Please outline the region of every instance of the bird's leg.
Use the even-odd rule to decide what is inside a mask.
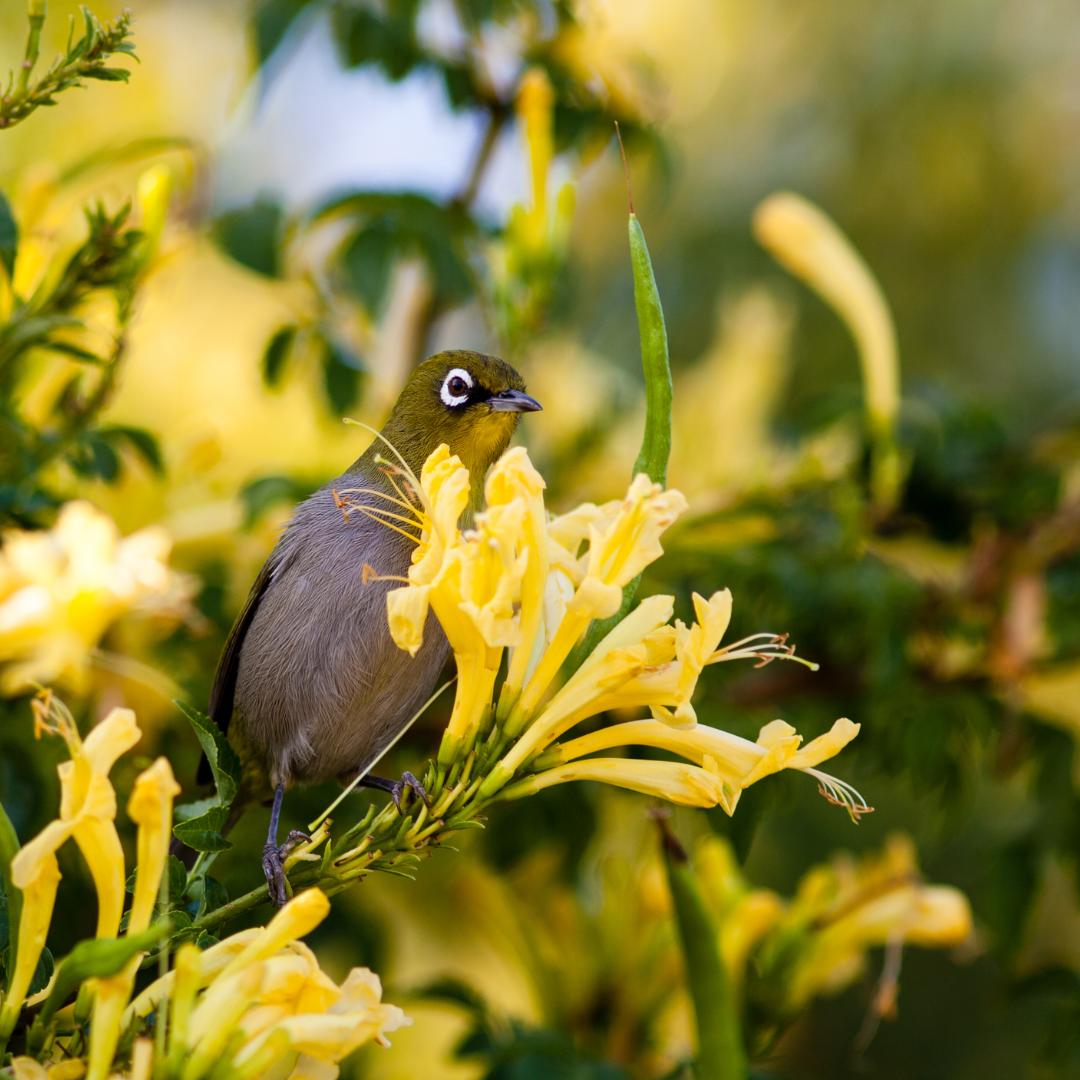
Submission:
[[[267,841],[263,851],[262,864],[269,889],[271,902],[277,907],[282,907],[288,901],[288,896],[284,866],[284,861],[298,843],[310,838],[306,834],[298,830],[291,830],[285,842],[279,846],[277,840],[279,819],[285,786],[279,782],[275,790]]]
[[[368,774],[359,781],[360,786],[388,792],[390,793],[397,808],[401,811],[401,799],[406,789],[410,789],[423,800],[425,804],[430,805],[430,801],[423,786],[412,773],[407,771],[402,774],[400,781],[393,781]]]

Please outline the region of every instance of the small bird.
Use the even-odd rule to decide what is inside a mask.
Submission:
[[[391,501],[408,495],[409,481],[395,473],[393,448],[417,477],[427,457],[444,442],[469,470],[472,484],[467,517],[479,510],[486,470],[507,449],[521,413],[540,410],[517,371],[499,358],[457,349],[436,354],[418,366],[406,383],[380,436],[350,468],[299,505],[259,574],[224,647],[210,695],[209,712],[239,756],[243,771],[233,817],[253,802],[274,798],[263,864],[273,902],[281,906],[287,900],[282,858],[305,835],[294,831],[280,848],[276,840],[283,793],[289,786],[363,777],[361,784],[390,792],[398,802],[406,785],[424,796],[420,783],[408,772],[397,782],[367,775],[430,695],[448,654],[448,643],[434,616],[429,613],[423,645],[414,658],[395,646],[389,634],[385,593],[407,574],[418,533],[393,515],[403,509]]]

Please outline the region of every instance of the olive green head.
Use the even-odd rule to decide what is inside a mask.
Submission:
[[[525,382],[515,369],[497,357],[465,350],[450,350],[434,355],[418,366],[406,383],[382,432],[418,474],[428,455],[444,442],[470,471],[476,491],[491,464],[505,451],[514,433],[520,413],[541,410],[539,403],[525,393]]]

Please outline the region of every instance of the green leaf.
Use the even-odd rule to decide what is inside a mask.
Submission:
[[[324,387],[331,410],[335,415],[341,415],[347,412],[356,404],[360,397],[362,372],[351,360],[344,351],[327,341],[323,361]]]
[[[671,444],[671,414],[673,393],[666,326],[646,242],[636,215],[631,212],[629,219],[629,237],[634,283],[634,290],[646,393],[646,417],[643,441],[632,475],[644,472],[655,482],[665,485]],[[608,633],[629,613],[640,582],[640,574],[623,589],[623,601],[618,613],[605,620],[594,620],[574,652],[571,662],[572,669],[576,669]]]
[[[240,264],[266,277],[277,277],[279,273],[278,247],[281,236],[284,214],[280,204],[261,197],[248,206],[221,215],[214,224],[213,231],[223,250]]]
[[[680,844],[661,821],[664,854],[675,919],[683,954],[687,982],[696,1020],[698,1052],[694,1073],[696,1080],[743,1080],[747,1073],[746,1054],[743,1046],[738,1006],[719,952],[717,929],[701,895],[694,873]]]
[[[342,253],[341,260],[351,289],[373,316],[380,312],[389,282],[397,245],[394,228],[386,218],[379,218],[358,232]]]
[[[209,763],[212,771],[221,808],[227,808],[235,797],[241,776],[240,762],[224,734],[214,721],[197,710],[182,702],[176,701],[176,705],[192,726]]]
[[[156,437],[146,429],[123,425],[110,425],[97,430],[113,446],[126,442],[155,474],[163,477],[165,470],[160,448]]]
[[[297,503],[308,497],[319,485],[292,477],[280,475],[273,475],[250,481],[241,489],[239,496],[244,506],[244,529],[250,529],[273,506],[280,503]]]
[[[5,949],[5,966],[9,971],[13,970],[16,958],[17,946],[17,929],[20,923],[23,899],[22,892],[13,883],[10,872],[11,861],[17,853],[20,847],[15,830],[4,808],[0,804],[0,880],[6,900],[6,922],[16,928],[16,933],[10,935],[10,942],[0,947]]]
[[[168,863],[168,884],[170,905],[176,906],[182,903],[187,888],[188,872],[181,860],[174,855],[170,855]]]
[[[107,483],[113,483],[120,475],[120,459],[109,440],[100,436],[96,431],[85,432],[68,457],[73,468],[79,475],[92,479],[100,479]]]
[[[36,1040],[43,1036],[54,1015],[89,977],[108,977],[118,974],[137,953],[145,951],[170,933],[173,925],[168,918],[158,921],[142,933],[128,937],[88,939],[78,943],[71,952],[59,965],[56,980],[35,1021],[30,1036],[30,1045],[39,1045]],[[49,975],[39,989],[43,989],[52,974],[51,956]]]
[[[175,825],[172,834],[195,851],[204,852],[218,852],[230,849],[233,845],[220,834],[228,818],[228,806],[211,806],[203,815]]]
[[[0,190],[0,262],[4,267],[9,277],[13,275],[14,266],[18,244],[18,228],[9,202],[4,194]]]
[[[489,1008],[483,996],[469,984],[450,976],[444,976],[424,985],[411,992],[411,996],[421,1000],[444,1002],[459,1006],[471,1014],[478,1020],[486,1022],[489,1016]]]
[[[264,353],[262,364],[262,371],[264,383],[270,387],[277,387],[281,382],[292,345],[297,333],[297,326],[285,326],[278,330],[271,338]]]
[[[196,946],[201,950],[205,950],[219,943],[220,939],[203,930],[199,935],[195,942]]]
[[[671,444],[672,379],[670,369],[667,331],[647,245],[636,215],[631,212],[629,222],[629,237],[634,280],[634,290],[646,391],[646,415],[644,439],[634,469],[634,475],[645,471],[654,482],[665,485]]]
[[[217,807],[221,805],[217,796],[215,795],[186,804],[179,805],[174,808],[174,816],[177,822],[186,822],[201,817],[212,807]]]
[[[252,20],[258,61],[260,65],[274,52],[291,26],[306,8],[311,4],[312,0],[264,0],[258,6],[253,16]]]
[[[55,967],[54,960],[49,948],[43,948],[29,986],[27,990],[27,996],[33,995],[45,989],[52,977]]]
[[[227,904],[229,898],[225,886],[215,878],[208,876],[204,880],[203,890],[204,900],[202,914],[211,912]]]

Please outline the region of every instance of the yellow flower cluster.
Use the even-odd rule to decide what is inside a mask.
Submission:
[[[335,1080],[339,1062],[363,1043],[373,1040],[387,1046],[386,1034],[411,1023],[399,1007],[383,1003],[380,978],[367,968],[354,968],[339,986],[320,967],[314,953],[298,939],[319,925],[329,912],[329,900],[319,889],[308,889],[287,903],[266,927],[239,932],[202,951],[188,944],[178,951],[173,970],[150,985],[128,1006],[123,1026],[169,1010],[169,1036],[166,1074],[185,1080],[199,1080],[210,1073],[228,1080],[253,1080],[274,1074],[290,1080]]]
[[[55,1069],[70,1070],[64,1076],[103,1080],[114,1075],[200,1080],[212,1072],[219,1080],[251,1080],[271,1074],[295,1080],[334,1080],[338,1062],[358,1046],[410,1022],[397,1007],[382,1003],[379,978],[366,969],[354,969],[339,987],[320,968],[311,950],[297,940],[318,925],[329,912],[329,901],[322,891],[312,888],[291,900],[266,927],[239,932],[203,951],[191,945],[181,946],[172,969],[130,1001],[143,953],[135,951],[119,973],[84,979],[71,1011],[77,1026],[90,1019],[89,1044],[58,1045],[54,1028],[40,1040],[37,1057],[17,1057],[12,1065],[20,1080],[58,1080]],[[18,851],[11,863],[11,879],[22,895],[14,965],[0,1009],[0,1047],[15,1030],[48,933],[60,878],[56,851],[73,837],[91,871],[98,898],[97,939],[115,938],[119,932],[125,891],[124,857],[115,825],[116,796],[108,775],[118,758],[142,737],[131,710],[115,709],[82,741],[67,712],[48,699],[38,711],[39,727],[64,737],[72,758],[60,766],[61,815]],[[125,937],[146,932],[157,904],[171,836],[172,802],[179,789],[166,758],[160,758],[137,778],[127,809],[138,828],[134,892]],[[152,1012],[157,1030],[167,1029],[167,1040],[135,1038]],[[30,1001],[45,1000],[48,988]]]
[[[0,552],[0,662],[7,662],[0,680],[0,692],[11,696],[40,684],[64,684],[77,691],[84,691],[94,651],[108,629],[127,612],[173,622],[190,616],[194,580],[168,567],[171,540],[166,530],[152,525],[123,538],[111,518],[84,500],[65,504],[52,530],[6,532]]]
[[[427,611],[435,611],[456,657],[458,682],[453,712],[439,751],[438,766],[446,770],[474,751],[480,763],[479,797],[515,798],[574,778],[599,780],[690,806],[722,806],[731,814],[744,787],[784,767],[811,771],[828,795],[857,814],[868,809],[856,792],[813,768],[836,753],[858,733],[859,726],[841,718],[828,733],[800,750],[800,737],[781,720],[765,725],[755,743],[698,723],[691,700],[705,665],[739,657],[791,658],[791,650],[770,634],[719,648],[731,615],[731,593],[725,589],[707,598],[694,594],[695,624],[671,623],[674,597],[650,596],[622,619],[560,687],[558,673],[592,621],[619,613],[625,587],[663,553],[659,538],[687,507],[682,495],[638,475],[623,500],[597,506],[589,503],[550,521],[544,505],[544,482],[522,447],[511,449],[494,465],[485,483],[486,508],[464,533],[457,524],[469,498],[469,472],[444,444],[428,458],[411,498],[398,501],[414,515],[420,535],[406,585],[387,594],[389,625],[396,644],[413,654],[420,648]],[[648,707],[654,719],[619,724],[563,744],[551,745],[579,722],[608,710]],[[612,758],[576,760],[592,752],[630,745],[656,746],[685,758],[686,763]],[[506,678],[495,705],[492,695],[504,648],[510,650]]]
[[[746,982],[750,968],[767,984],[782,987],[782,1001],[774,1002],[782,1014],[791,1015],[803,1009],[813,997],[840,992],[863,974],[871,947],[911,944],[929,948],[953,948],[971,937],[972,917],[967,897],[954,887],[925,884],[920,874],[914,846],[908,837],[895,833],[880,854],[870,854],[857,863],[848,856],[839,856],[830,864],[813,867],[802,879],[790,903],[768,889],[751,889],[742,878],[729,846],[717,837],[710,837],[699,846],[695,860],[706,899],[717,918],[725,967],[737,988]]]

